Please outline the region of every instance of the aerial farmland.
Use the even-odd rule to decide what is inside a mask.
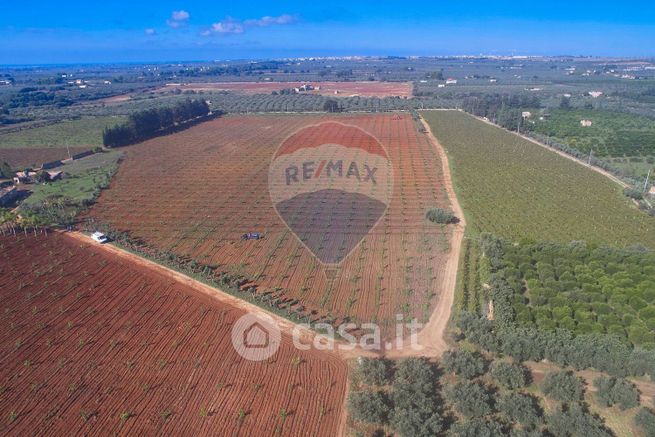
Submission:
[[[308,311],[344,320],[380,322],[383,326],[393,321],[396,313],[426,321],[440,297],[438,292],[443,276],[444,260],[449,256],[452,228],[426,221],[425,212],[433,206],[449,206],[439,158],[432,144],[419,131],[410,116],[389,114],[349,116],[228,116],[165,138],[151,140],[130,149],[109,189],[103,192],[87,219],[115,230],[128,232],[133,237],[164,251],[191,258],[201,264],[232,272],[236,271],[253,280],[263,291],[269,290],[294,299]],[[387,179],[388,201],[383,210],[371,209],[369,218],[350,215],[350,210],[318,211],[314,232],[308,232],[308,238],[324,233],[332,220],[339,238],[350,235],[357,242],[337,242],[340,260],[332,266],[323,264],[275,211],[269,188],[269,165],[278,146],[292,134],[308,126],[324,126],[311,134],[318,142],[347,141],[352,132],[369,133],[389,155],[393,179]],[[242,241],[239,236],[249,232],[262,232],[265,238],[255,241]],[[355,235],[358,221],[371,219],[364,235]],[[329,277],[329,271],[335,271],[335,277]]]
[[[224,303],[203,291],[152,269],[91,246],[89,242],[66,235],[30,234],[0,238],[2,265],[0,280],[3,304],[0,335],[2,376],[0,407],[12,420],[0,423],[2,434],[100,434],[167,433],[215,434],[222,432],[245,435],[282,433],[289,434],[335,435],[340,424],[345,386],[346,364],[335,354],[297,351],[285,333],[274,359],[258,362],[243,360],[232,347],[229,332],[236,319],[244,314],[243,310]]]
[[[652,88],[655,65],[650,59],[498,56],[467,57],[332,56],[251,60],[0,67],[0,435],[167,435],[405,437],[462,436],[651,436],[655,428],[655,268],[655,207]],[[202,36],[205,49],[289,24],[307,25],[298,16],[286,15],[198,24],[201,15],[180,9],[169,16],[164,27],[140,29],[143,41]]]

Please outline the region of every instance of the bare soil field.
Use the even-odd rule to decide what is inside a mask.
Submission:
[[[53,147],[51,148],[0,148],[0,162],[7,162],[12,168],[33,167],[39,167],[44,163],[57,160],[67,159],[69,156],[66,148],[59,148]],[[70,151],[71,155],[91,149],[90,145],[89,147],[70,147]]]
[[[410,97],[412,93],[412,85],[408,82],[388,82],[366,81],[364,82],[231,82],[168,84],[157,91],[162,92],[178,89],[185,91],[232,91],[247,94],[270,94],[274,91],[291,88],[296,88],[308,83],[320,89],[304,92],[303,93],[340,97],[358,96],[367,97],[387,97],[391,96]]]
[[[279,350],[269,359],[257,362],[242,359],[232,347],[230,333],[234,322],[245,312],[169,277],[62,234],[38,235],[29,234],[0,238],[0,295],[2,299],[0,322],[0,433],[7,435],[153,435],[334,435],[338,432],[346,386],[346,364],[332,353],[296,350],[283,332]]]
[[[311,310],[335,319],[380,323],[384,331],[393,332],[397,313],[426,323],[435,307],[442,300],[447,260],[453,252],[451,245],[452,227],[430,223],[425,218],[426,210],[433,206],[450,207],[441,159],[427,136],[419,133],[410,115],[232,116],[206,122],[183,132],[125,148],[125,158],[111,184],[85,218],[110,225],[112,229],[125,232],[159,250],[190,258],[201,264],[215,267],[220,271],[243,274],[257,284],[259,292],[272,292],[294,300],[307,311]],[[387,207],[360,242],[354,246],[348,240],[354,233],[351,228],[365,222],[370,224],[380,211],[373,205],[362,214],[343,208],[299,209],[313,214],[316,226],[303,228],[307,240],[301,240],[292,233],[274,207],[269,186],[269,167],[278,147],[296,131],[320,124],[306,139],[319,144],[332,141],[357,143],[358,132],[375,137],[386,153],[393,170],[393,184]],[[340,225],[343,238],[336,249],[353,246],[339,265],[325,264],[309,250],[315,233],[324,236],[326,227]],[[241,235],[248,232],[262,232],[264,239],[243,242]]]

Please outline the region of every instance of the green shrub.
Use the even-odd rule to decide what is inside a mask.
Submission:
[[[391,426],[398,435],[405,437],[429,437],[440,433],[443,427],[443,421],[439,411],[440,402],[437,396],[437,389],[436,384],[437,378],[433,364],[422,358],[411,358],[399,362],[394,375],[393,392],[392,396],[394,407],[391,419]]]
[[[584,391],[582,380],[571,372],[561,371],[559,372],[553,372],[546,375],[542,383],[542,390],[545,395],[559,401],[566,402],[571,402],[581,400]]]
[[[441,363],[446,371],[454,373],[465,378],[471,378],[484,374],[486,365],[485,361],[481,354],[472,352],[465,350],[452,350],[445,353],[442,358]]]
[[[499,437],[506,436],[502,425],[494,420],[488,421],[476,418],[469,421],[460,422],[454,425],[451,429],[449,435],[453,437]]]
[[[647,437],[655,437],[655,414],[650,410],[646,408],[642,408],[635,417],[635,424],[639,426],[644,432]]]
[[[459,412],[465,416],[472,417],[482,417],[492,412],[491,402],[491,398],[485,386],[481,384],[465,381],[454,384],[446,393],[449,399],[455,406]]]
[[[383,424],[387,423],[390,410],[386,396],[383,393],[375,391],[362,391],[360,392],[354,392],[349,395],[348,402],[348,409],[354,420],[370,424]]]
[[[602,376],[595,379],[593,383],[597,390],[596,395],[600,405],[606,407],[610,407],[617,404],[622,410],[635,407],[639,404],[639,393],[634,384],[622,378],[608,377]]]
[[[426,213],[426,218],[434,223],[443,224],[448,224],[456,222],[457,218],[455,216],[452,211],[445,209],[435,207],[430,209]]]
[[[529,428],[533,427],[542,422],[543,413],[539,407],[537,401],[531,396],[519,393],[509,393],[500,397],[498,401],[498,410],[503,413],[513,422],[517,422]]]
[[[362,382],[368,385],[386,385],[388,382],[389,372],[389,368],[386,360],[382,359],[366,358],[361,358],[358,370],[361,377]]]
[[[548,430],[556,437],[586,436],[601,437],[611,437],[613,434],[605,428],[601,420],[597,417],[591,414],[578,403],[571,403],[573,404],[564,405],[554,413],[547,418],[547,424]]]
[[[491,369],[491,376],[500,385],[508,389],[515,389],[523,387],[527,384],[527,371],[522,365],[504,362],[493,362]]]

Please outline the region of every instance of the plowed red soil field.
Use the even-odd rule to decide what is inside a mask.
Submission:
[[[189,257],[203,264],[215,266],[221,271],[242,273],[257,282],[260,291],[273,291],[297,300],[305,307],[334,318],[347,318],[354,322],[377,322],[393,333],[397,313],[425,322],[440,298],[445,262],[450,253],[451,227],[433,224],[425,219],[426,210],[433,206],[450,207],[439,157],[426,135],[419,133],[410,115],[387,115],[231,116],[207,122],[177,134],[151,140],[125,149],[126,156],[110,186],[89,213],[90,217],[165,251]],[[295,236],[281,218],[285,213],[274,209],[269,181],[269,168],[279,146],[295,132],[314,125],[321,125],[300,140],[316,145],[335,140],[357,146],[358,135],[374,137],[384,150],[372,151],[386,156],[391,164],[393,177],[386,211],[371,202],[371,209],[350,211],[346,208],[314,208],[315,222],[304,222],[304,242]],[[382,216],[368,232],[335,268],[322,264],[309,247],[325,236],[325,227],[335,223],[342,225],[330,235],[344,234],[342,249],[351,247],[352,227],[381,212]],[[244,242],[240,237],[247,232],[263,232],[264,239]],[[306,197],[304,202],[316,202]]]
[[[0,162],[7,162],[12,168],[31,167],[39,167],[44,163],[57,160],[67,159],[69,156],[66,148],[54,148],[0,148]],[[71,147],[69,152],[73,155],[90,149],[92,147]]]
[[[365,81],[363,82],[240,82],[169,84],[158,91],[166,91],[177,88],[185,91],[189,90],[198,91],[233,91],[248,94],[267,94],[284,89],[299,87],[308,83],[320,89],[302,93],[342,97],[354,96],[371,97],[387,97],[391,96],[410,97],[412,93],[412,85],[408,82],[387,82]]]
[[[0,435],[280,435],[336,435],[341,417],[346,381],[346,365],[331,353],[297,350],[283,333],[280,350],[268,360],[257,362],[243,360],[233,349],[230,338],[231,326],[243,312],[151,270],[130,264],[100,248],[82,244],[67,235],[20,235],[16,237],[0,237],[0,413]]]

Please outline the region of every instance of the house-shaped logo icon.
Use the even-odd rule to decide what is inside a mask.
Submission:
[[[281,333],[276,321],[269,316],[261,314],[256,315],[252,314],[244,314],[235,323],[232,329],[231,338],[234,349],[241,357],[253,361],[260,361],[265,360],[274,355],[281,343]]]
[[[243,331],[243,343],[246,348],[265,348],[269,347],[270,343],[270,336],[268,331],[260,322],[255,322]]]

